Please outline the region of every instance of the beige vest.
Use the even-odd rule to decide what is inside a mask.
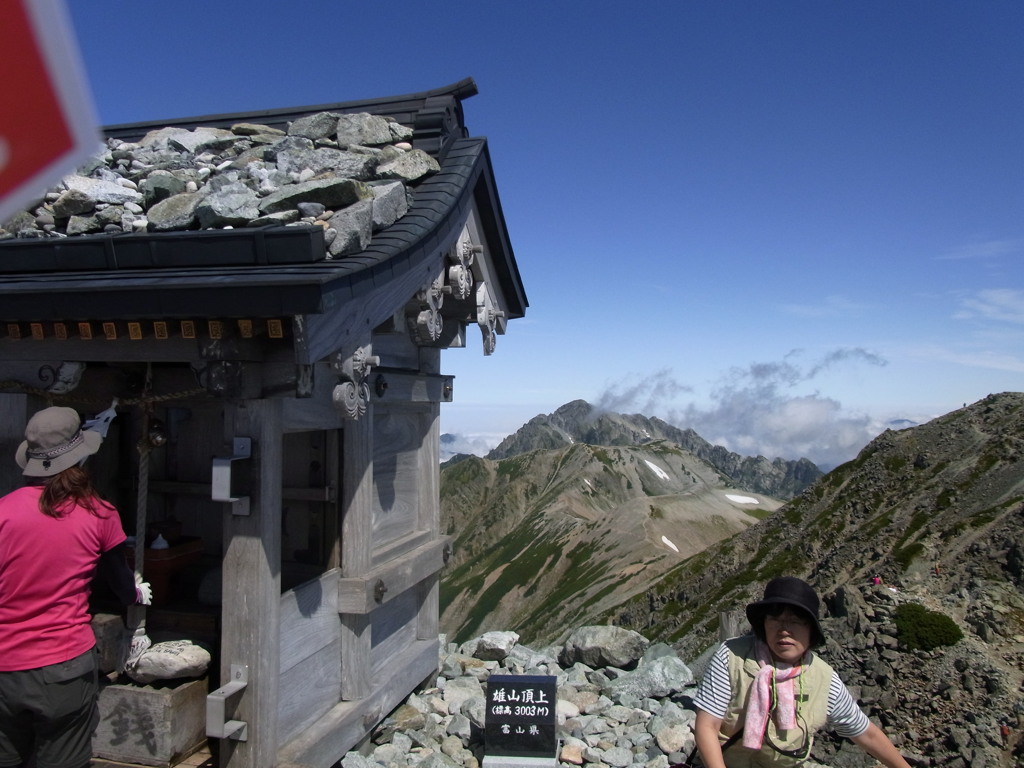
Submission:
[[[826,724],[829,688],[833,673],[830,666],[809,651],[805,657],[803,672],[794,681],[797,715],[797,728],[780,732],[770,716],[762,748],[758,751],[743,746],[741,739],[724,751],[727,768],[795,768],[809,763],[808,755],[815,732]],[[754,636],[748,635],[725,641],[730,651],[729,668],[732,696],[730,707],[722,723],[720,738],[723,742],[743,725],[746,707],[754,679],[760,667],[754,657]],[[797,752],[798,756],[788,756],[779,751]]]

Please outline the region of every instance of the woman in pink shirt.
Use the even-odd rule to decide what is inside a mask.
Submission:
[[[116,508],[100,498],[81,463],[100,448],[103,438],[99,432],[83,430],[76,410],[52,406],[33,415],[15,457],[26,478],[26,485],[0,499],[0,768],[34,762],[40,768],[83,768],[91,763],[91,738],[98,722],[98,680],[88,602],[93,578],[101,571],[123,604],[149,603],[150,585],[137,582],[126,561],[126,540]]]

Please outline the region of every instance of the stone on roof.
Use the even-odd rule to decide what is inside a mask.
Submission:
[[[136,143],[110,137],[100,152],[74,174],[68,175],[33,208],[11,218],[0,227],[0,238],[61,238],[100,233],[164,232],[290,224],[323,226],[330,259],[367,248],[373,233],[387,227],[407,212],[413,186],[424,177],[439,171],[439,163],[426,152],[410,147],[412,129],[380,115],[319,112],[292,121],[287,131],[246,121],[227,129],[202,126],[192,129],[169,127],[152,130]]]

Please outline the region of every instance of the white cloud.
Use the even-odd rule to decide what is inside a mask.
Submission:
[[[998,239],[994,240],[973,243],[955,248],[938,257],[944,260],[959,260],[988,259],[999,258],[1010,255],[1021,254],[1024,250],[1024,239]]]
[[[482,434],[459,434],[445,433],[442,437],[440,447],[440,458],[442,462],[447,460],[458,454],[468,454],[483,456],[499,444],[506,435]]]
[[[639,412],[645,415],[650,415],[654,413],[667,402],[671,402],[677,395],[686,392],[692,392],[692,388],[677,381],[674,377],[670,369],[663,369],[650,376],[642,377],[632,382],[625,380],[608,386],[593,405],[597,412],[605,411],[619,413]]]
[[[959,365],[970,368],[978,368],[1018,373],[1024,373],[1024,357],[1008,353],[994,352],[989,350],[967,351],[959,351],[949,348],[932,345],[915,349],[915,356],[931,360]]]
[[[675,381],[669,371],[662,371],[633,385],[613,387],[598,399],[608,411],[629,412],[638,408],[647,416],[657,415],[683,428],[692,428],[704,439],[742,455],[760,455],[790,459],[805,457],[826,469],[853,458],[860,449],[884,429],[884,425],[864,414],[846,412],[839,401],[813,392],[802,391],[812,380],[827,371],[843,365],[886,366],[888,360],[863,348],[838,348],[817,359],[804,364],[801,350],[793,350],[781,361],[751,363],[748,367],[731,369],[711,392],[709,405],[699,406],[691,403],[680,408],[662,393],[691,392],[691,388]]]
[[[858,316],[864,313],[869,308],[866,304],[855,302],[845,297],[832,295],[824,298],[822,302],[813,304],[796,304],[792,303],[781,305],[781,309],[786,313],[806,318],[845,317]]]
[[[953,316],[958,319],[972,319],[978,317],[984,319],[1015,324],[1024,324],[1024,291],[1008,289],[990,289],[980,291],[973,295],[960,299],[961,310]]]

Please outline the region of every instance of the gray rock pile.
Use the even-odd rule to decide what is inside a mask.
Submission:
[[[374,233],[389,226],[407,212],[412,184],[440,168],[433,156],[411,146],[412,129],[379,115],[321,112],[293,121],[286,131],[244,122],[227,129],[200,127],[193,130],[171,127],[152,131],[135,143],[111,138],[93,159],[46,194],[37,207],[15,215],[0,228],[0,238],[56,238],[103,233],[112,234],[287,225],[319,226],[324,229],[329,259],[365,250]]]
[[[412,695],[376,729],[364,751],[348,753],[342,761],[343,768],[370,768],[412,766],[427,768],[477,768],[483,760],[486,682],[493,673],[555,676],[557,684],[558,761],[564,767],[587,766],[594,768],[664,768],[685,760],[694,747],[693,726],[696,715],[689,700],[696,691],[695,676],[669,646],[651,643],[636,632],[612,626],[592,626],[575,630],[563,646],[537,650],[518,644],[519,636],[513,632],[489,632],[461,646],[452,643],[442,648],[437,686]]]
[[[1021,752],[1020,727],[1024,725],[1024,637],[1006,638],[1000,663],[994,663],[990,642],[969,633],[955,645],[927,651],[902,649],[893,617],[900,603],[917,603],[951,617],[966,629],[976,615],[986,616],[995,610],[1024,613],[1024,596],[992,583],[979,582],[939,601],[923,590],[907,590],[886,585],[842,588],[827,598],[832,617],[823,622],[828,639],[822,655],[839,673],[863,709],[880,723],[895,743],[917,765],[956,768],[994,768],[1005,765],[1020,765]],[[820,759],[837,768],[862,765],[853,759],[853,747],[821,738],[815,747]],[[1013,744],[1004,745],[999,728],[1004,723],[1012,726]],[[986,623],[992,634],[1005,633],[1011,622],[1005,622],[997,629]]]
[[[442,643],[437,684],[410,696],[374,731],[368,744],[344,757],[342,768],[479,768],[484,755],[486,683],[491,674],[555,676],[557,685],[558,764],[562,768],[664,768],[685,761],[694,747],[694,696],[711,649],[686,663],[671,646],[651,642],[637,632],[614,626],[590,626],[574,630],[563,644],[536,650],[521,644],[516,632],[490,632],[462,645]],[[971,638],[930,652],[900,649],[892,616],[896,606],[917,597],[884,586],[848,587],[828,597],[831,615],[822,621],[828,640],[821,654],[839,673],[870,718],[884,729],[912,765],[987,768],[1020,765],[1024,703],[1019,683],[1024,654],[1008,657],[1002,668],[985,662]],[[876,763],[856,746],[822,731],[815,740],[814,759],[833,768],[869,768]],[[1010,744],[1002,744],[1000,726],[1005,721],[1013,727]],[[954,614],[951,605],[930,607]],[[1013,604],[1024,608],[1024,598]]]

